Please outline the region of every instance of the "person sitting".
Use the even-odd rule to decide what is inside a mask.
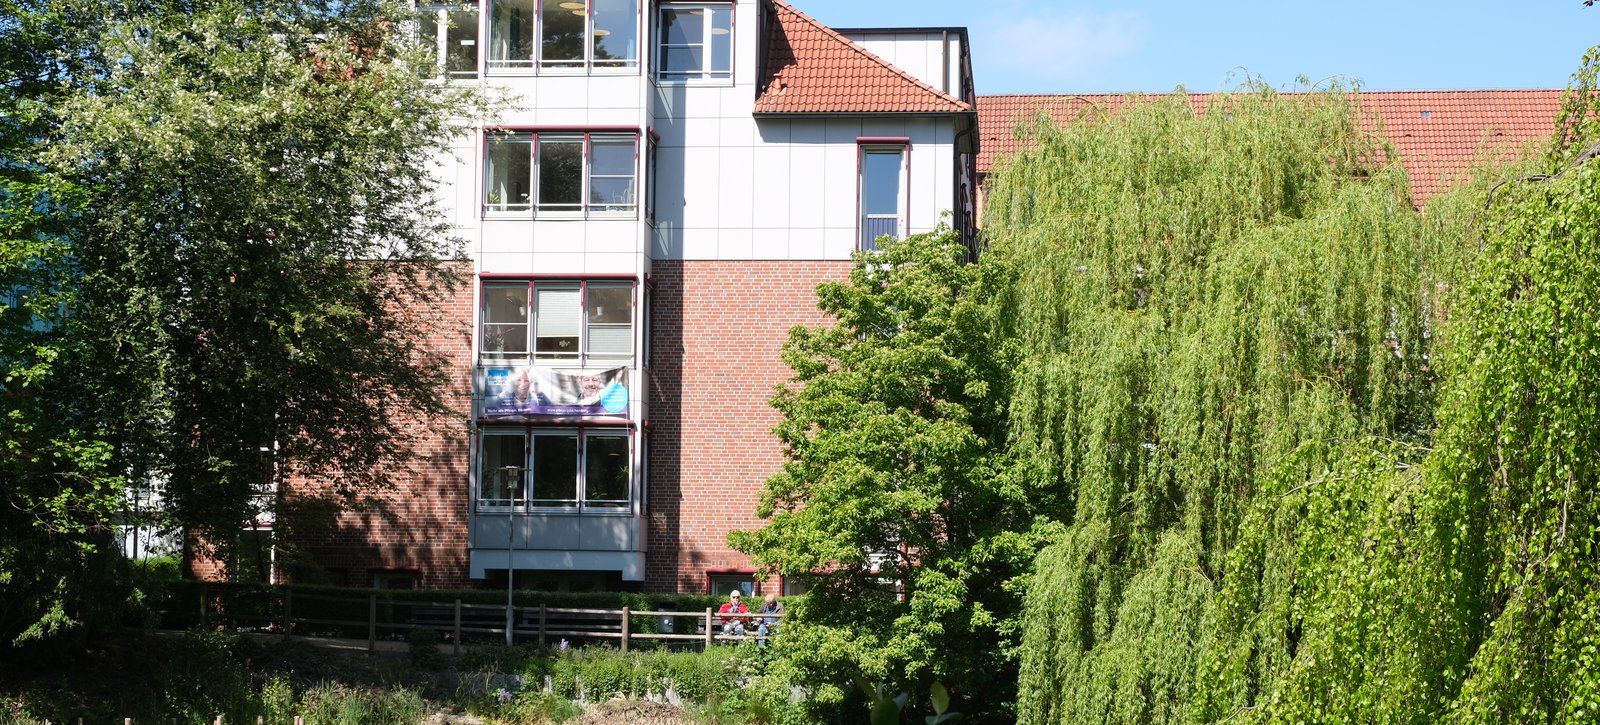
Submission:
[[[767,637],[776,635],[780,619],[785,613],[785,609],[782,603],[778,601],[776,596],[768,593],[764,598],[763,603],[756,614],[776,615],[758,618],[757,633],[761,644],[766,644]]]
[[[730,637],[743,637],[746,633],[749,618],[743,617],[722,617],[722,635]],[[747,614],[750,610],[742,601],[743,594],[741,590],[735,589],[729,593],[729,600],[721,605],[718,611],[719,614]]]

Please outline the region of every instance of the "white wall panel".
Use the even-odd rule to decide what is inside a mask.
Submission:
[[[686,149],[682,196],[683,200],[682,221],[685,228],[714,228],[718,222],[720,162],[720,148],[692,148]]]
[[[682,227],[686,180],[685,171],[686,158],[685,150],[680,147],[661,146],[656,150],[657,170],[655,185],[656,204],[655,208],[657,223],[677,227]]]
[[[589,109],[583,108],[570,108],[562,107],[542,110],[537,114],[536,121],[527,121],[522,125],[535,125],[545,127],[579,127],[589,125],[590,121]]]
[[[636,270],[637,258],[633,253],[601,253],[591,252],[584,255],[584,267],[583,272],[587,274],[602,275],[634,274]]]
[[[695,118],[687,121],[684,125],[683,134],[684,140],[682,145],[686,147],[696,147],[715,148],[722,145],[723,138],[721,132],[721,119],[715,118]]]
[[[579,253],[584,251],[585,243],[585,223],[580,219],[563,219],[561,220],[539,220],[529,223],[533,230],[533,251],[537,253]]]
[[[789,230],[785,228],[764,228],[758,227],[751,230],[751,259],[768,260],[795,259],[790,243]]]
[[[594,253],[612,253],[633,254],[637,249],[637,221],[632,219],[592,220],[582,225],[585,231],[585,236],[581,243],[583,251]],[[537,247],[535,251],[545,251]]]
[[[858,209],[859,148],[852,137],[850,144],[833,144],[826,147],[824,154],[826,161],[826,195],[820,219],[823,226],[828,227],[855,226]]]
[[[824,141],[829,144],[847,144],[854,145],[862,134],[863,123],[860,119],[849,118],[851,119],[828,119],[825,123]]]
[[[757,226],[787,226],[791,218],[791,186],[793,172],[790,165],[791,147],[777,144],[756,147],[752,151],[752,225]]]
[[[639,106],[642,78],[638,74],[629,76],[594,76],[589,78],[586,85],[588,96],[588,107],[592,109],[624,109],[634,113],[636,119]]]
[[[538,90],[533,99],[532,108],[542,111],[558,109],[574,109],[585,110],[591,107],[590,98],[591,79],[584,76],[551,76],[541,76],[538,80]]]
[[[728,146],[719,150],[720,175],[719,188],[720,226],[748,229],[753,223],[754,182],[753,151],[750,147]]]
[[[897,118],[870,118],[864,120],[861,125],[861,136],[874,137],[904,137],[908,136],[906,120]]]
[[[723,117],[720,121],[720,134],[719,143],[724,147],[752,147],[760,144],[758,133],[755,122],[750,114],[746,113],[742,116]]]
[[[822,230],[823,236],[823,259],[830,260],[848,260],[857,247],[857,227],[853,225],[847,228],[826,228]]]
[[[790,229],[787,235],[788,247],[788,258],[792,260],[820,260],[826,258],[824,252],[824,237],[823,230],[819,228]]]
[[[682,235],[682,258],[692,260],[708,260],[717,258],[719,238],[716,229],[693,229],[684,231]]]
[[[805,119],[789,121],[789,142],[798,145],[816,145],[825,143],[825,125],[814,120]]]
[[[651,127],[656,133],[658,137],[658,147],[681,147],[685,145],[685,136],[688,120],[666,114],[658,114],[653,117]]]
[[[489,273],[527,274],[534,270],[533,256],[531,252],[523,253],[482,253],[479,268],[482,272]]]
[[[484,253],[525,253],[533,251],[533,223],[529,221],[485,221],[482,226],[481,249]]]
[[[718,231],[718,259],[729,260],[748,260],[752,258],[753,241],[751,228],[723,228]]]
[[[792,228],[821,225],[829,180],[827,176],[825,146],[818,144],[792,146],[789,161],[790,207],[788,219]],[[782,173],[775,169],[767,173]]]
[[[932,143],[947,143],[949,140],[940,135],[940,125],[947,125],[933,119],[920,118],[908,120],[905,125],[905,135],[910,138],[913,145],[926,145]]]
[[[760,119],[755,121],[756,133],[755,144],[759,146],[765,144],[786,144],[791,142],[791,134],[792,122],[787,119]]]
[[[543,253],[535,252],[532,256],[532,273],[540,275],[576,275],[585,273],[585,253]]]
[[[651,242],[650,255],[652,259],[680,259],[684,258],[681,228],[675,225],[667,225],[658,223],[651,235]]]
[[[716,118],[721,116],[721,108],[719,88],[713,87],[673,86],[662,86],[663,90],[673,99],[673,111],[681,117],[691,119]]]

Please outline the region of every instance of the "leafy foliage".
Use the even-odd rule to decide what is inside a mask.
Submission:
[[[1600,716],[1599,558],[1594,390],[1600,275],[1591,242],[1600,236],[1595,82],[1600,56],[1592,51],[1572,85],[1545,168],[1490,169],[1418,215],[1411,213],[1399,171],[1373,163],[1376,146],[1349,131],[1354,118],[1339,95],[1286,100],[1268,93],[1223,98],[1199,119],[1173,99],[1062,129],[1039,129],[1040,147],[1005,170],[993,199],[995,249],[1016,259],[1023,356],[1013,414],[1018,450],[1035,453],[1025,464],[1071,504],[1066,535],[1040,555],[1028,605],[1020,712],[1024,721],[1432,722],[1582,722]]]
[[[783,355],[796,374],[773,401],[785,417],[776,432],[789,454],[784,470],[766,483],[759,514],[772,520],[760,531],[734,533],[729,540],[765,568],[811,584],[807,596],[795,606],[778,646],[812,682],[838,688],[845,673],[859,668],[868,677],[896,688],[936,677],[959,678],[963,689],[982,698],[1006,691],[1010,677],[1004,653],[1011,645],[1001,623],[1019,608],[1006,583],[1025,569],[1032,554],[1025,502],[1006,477],[1002,454],[1009,383],[1009,345],[997,335],[999,310],[991,303],[1008,274],[1004,265],[968,266],[955,235],[942,229],[859,255],[848,281],[821,285],[818,306],[838,321],[830,326],[794,329]]]
[[[1029,722],[1172,722],[1190,719],[1202,651],[1217,618],[1216,594],[1229,579],[1241,523],[1274,475],[1290,479],[1323,469],[1332,456],[1320,443],[1374,435],[1405,440],[1424,434],[1430,422],[1429,313],[1419,235],[1423,229],[1392,151],[1361,130],[1359,111],[1339,89],[1285,97],[1264,88],[1214,96],[1206,113],[1195,113],[1184,94],[1130,104],[1113,116],[1033,129],[1037,145],[1008,164],[993,181],[988,229],[993,255],[1011,260],[1018,273],[1011,297],[1022,354],[1012,401],[1012,447],[1041,514],[1069,524],[1061,539],[1039,556],[1025,620],[1019,712]]]
[[[37,292],[30,310],[51,324],[30,332],[28,315],[8,311],[0,356],[8,365],[5,476],[21,485],[7,487],[0,578],[5,587],[4,636],[40,637],[90,620],[90,602],[121,608],[125,597],[112,586],[99,598],[80,588],[86,582],[117,582],[112,534],[131,489],[155,484],[162,493],[161,525],[183,528],[239,569],[231,550],[240,525],[276,503],[258,493],[295,476],[326,480],[334,503],[358,503],[407,466],[421,419],[450,417],[439,359],[421,345],[431,301],[460,282],[449,261],[458,254],[435,207],[431,164],[479,107],[473,90],[431,82],[428,53],[401,30],[409,8],[380,0],[350,3],[304,1],[99,4],[68,0],[6,0],[19,19],[0,23],[0,41],[7,47],[5,101],[25,124],[6,124],[7,183],[4,203],[27,216],[6,215],[3,283]]]

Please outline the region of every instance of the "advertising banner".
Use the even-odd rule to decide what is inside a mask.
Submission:
[[[484,415],[489,417],[540,415],[563,416],[627,416],[629,403],[628,368],[624,367],[600,370],[577,370],[524,365],[487,368],[484,372]]]

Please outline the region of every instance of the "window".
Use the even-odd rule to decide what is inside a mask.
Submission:
[[[481,507],[574,508],[616,511],[628,509],[632,501],[629,432],[624,429],[592,428],[585,429],[489,428],[481,435],[478,501]]]
[[[905,203],[906,145],[865,145],[861,146],[860,175],[860,245],[863,250],[877,249],[876,240],[883,236],[898,238],[904,233]]]
[[[748,572],[729,572],[727,573],[708,573],[708,583],[711,594],[725,597],[735,589],[742,591],[745,598],[753,598],[756,593],[756,583],[754,575]]]
[[[488,65],[490,69],[541,69],[634,68],[638,61],[638,0],[493,0],[490,11]]]
[[[557,216],[580,216],[592,214],[633,214],[636,210],[635,182],[637,137],[629,134],[605,134],[577,132],[494,132],[487,140],[485,155],[485,210],[494,213],[536,213]]]
[[[419,41],[426,44],[431,42],[434,46],[442,75],[447,78],[476,78],[478,74],[478,25],[479,9],[477,1],[455,4],[442,4],[423,5],[419,7]]]
[[[724,3],[705,4],[666,4],[661,6],[659,16],[659,41],[658,80],[671,82],[732,80],[732,5]]]
[[[485,284],[483,298],[481,357],[488,361],[525,361],[531,356],[534,360],[574,364],[626,364],[633,356],[633,283],[629,281],[540,281]]]

